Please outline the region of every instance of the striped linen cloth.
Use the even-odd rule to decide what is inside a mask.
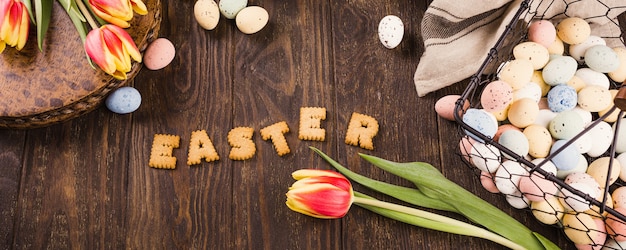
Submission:
[[[521,5],[522,0],[495,0],[491,1],[477,0],[434,0],[429,6],[422,19],[421,30],[425,50],[420,59],[414,77],[414,81],[418,95],[422,97],[432,92],[464,80],[476,73],[489,51],[494,45]],[[582,17],[592,25],[592,34],[604,37],[615,37],[621,34],[619,27],[610,22],[618,23],[616,17],[626,10],[626,0],[535,0],[530,2],[529,15],[524,15],[523,19],[530,19],[534,16],[543,19],[550,19],[556,24],[561,19],[567,17]],[[607,46],[624,46],[619,38],[607,39]]]

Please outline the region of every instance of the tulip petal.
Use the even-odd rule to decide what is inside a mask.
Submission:
[[[310,169],[301,169],[297,170],[292,173],[292,177],[297,180],[299,180],[307,177],[320,176],[328,176],[340,178],[344,176],[335,171],[328,170]]]
[[[137,14],[142,15],[146,15],[148,12],[146,5],[144,4],[142,0],[131,0],[131,2],[133,9]]]
[[[4,50],[6,46],[6,43],[4,41],[0,40],[0,52],[1,54]]]

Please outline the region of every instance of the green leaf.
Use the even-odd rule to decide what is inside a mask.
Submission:
[[[419,188],[425,187],[436,193],[438,198],[442,201],[446,202],[455,207],[459,212],[469,219],[529,249],[542,249],[546,243],[542,243],[530,229],[488,202],[482,199],[446,178],[435,168],[430,164],[421,162],[397,163],[373,156],[360,154],[361,157],[376,166],[384,170],[413,182]]]
[[[38,46],[41,51],[43,48],[43,42],[44,38],[49,26],[49,23],[52,11],[52,6],[53,2],[50,0],[35,0],[36,25],[37,29],[37,36]]]
[[[458,212],[454,207],[443,201],[424,195],[421,190],[417,189],[399,186],[380,181],[375,180],[353,172],[343,166],[316,148],[309,147],[315,152],[328,162],[341,173],[350,179],[364,186],[390,196],[411,204],[427,208],[445,211]]]

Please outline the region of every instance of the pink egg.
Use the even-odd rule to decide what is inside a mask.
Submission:
[[[575,244],[575,247],[579,250],[598,250],[603,249],[603,246],[606,241],[607,237],[605,224],[603,220],[599,218],[595,218],[592,220],[596,223],[596,228],[598,232],[590,235],[594,236],[593,240],[592,238],[593,243],[584,245],[585,244]]]
[[[483,187],[488,191],[492,193],[498,193],[500,192],[497,188],[494,181],[493,176],[493,175],[487,172],[483,171],[481,171],[480,181]]]
[[[484,110],[490,112],[496,112],[504,110],[512,102],[513,98],[513,89],[510,84],[506,82],[497,80],[489,83],[485,87],[482,93],[481,98],[481,104]]]
[[[471,153],[472,147],[475,142],[475,140],[468,136],[465,136],[461,138],[459,145],[461,155],[463,156],[465,160],[471,163],[470,155]]]
[[[555,183],[546,179],[542,176],[537,173],[533,173],[532,175],[525,175],[520,178],[519,187],[520,191],[528,200],[533,201],[541,201],[546,199],[546,197],[554,195],[558,192],[559,189]]]
[[[610,213],[607,217],[605,222],[606,226],[607,233],[611,235],[616,241],[625,241],[626,239],[626,222],[619,220],[618,218],[611,214]],[[626,208],[622,207],[618,207],[614,209],[614,210],[619,213],[626,215]]]
[[[165,67],[171,63],[175,56],[175,50],[174,46],[168,39],[164,38],[159,38],[150,43],[144,54],[143,59],[144,64],[148,69],[153,70],[157,70],[161,69]]]
[[[556,27],[550,21],[542,20],[538,20],[540,21],[535,21],[531,23],[528,29],[528,36],[529,40],[538,43],[547,48],[551,46],[555,41],[557,36]]]
[[[441,117],[447,120],[454,121],[455,121],[454,113],[456,106],[456,102],[462,97],[459,95],[448,95],[440,98],[435,104],[435,112]],[[470,105],[468,101],[466,100],[463,107],[463,111],[467,110],[468,109]]]

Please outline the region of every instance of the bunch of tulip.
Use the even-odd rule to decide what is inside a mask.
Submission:
[[[129,21],[133,18],[134,14],[145,15],[148,11],[142,0],[57,0],[67,13],[75,26],[83,42],[88,61],[93,66],[92,62],[99,66],[103,71],[117,79],[123,80],[127,78],[126,73],[131,70],[131,59],[141,63],[142,57],[135,43],[125,29],[130,26]],[[7,45],[18,50],[23,49],[27,41],[30,25],[36,26],[38,47],[42,51],[45,34],[48,28],[54,0],[0,0],[0,54]]]
[[[486,239],[512,249],[559,249],[555,244],[539,234],[534,232],[507,214],[446,178],[432,165],[422,162],[398,163],[367,155],[360,154],[363,159],[384,170],[407,179],[416,185],[416,188],[405,187],[371,179],[353,172],[344,167],[317,149],[311,148],[339,171],[312,169],[303,169],[293,172],[292,177],[297,181],[288,189],[286,204],[291,210],[317,218],[330,219],[341,218],[346,215],[352,204],[354,204],[384,216],[413,225],[440,231]],[[416,206],[410,207],[382,201],[361,193],[354,191],[348,178],[369,188]],[[438,210],[459,213],[479,226],[416,208],[423,207]]]

